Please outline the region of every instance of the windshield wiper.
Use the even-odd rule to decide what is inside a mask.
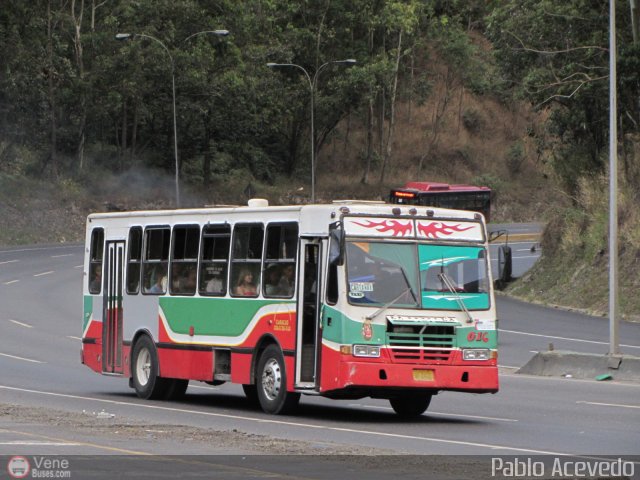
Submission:
[[[380,314],[396,303],[401,298],[408,293],[411,293],[414,303],[418,303],[417,297],[413,291],[412,287],[403,268],[400,267],[401,272],[408,288],[402,292],[395,298],[380,308],[376,312],[364,318],[368,320],[372,320]]]
[[[447,273],[441,272],[443,273],[438,273],[438,277],[441,281],[454,296],[461,309],[466,313],[467,317],[467,323],[473,323],[473,319],[463,300],[460,296],[455,287],[452,281],[446,274]]]
[[[386,310],[393,305],[405,295],[410,292],[416,302],[415,296],[413,293],[412,289],[410,286],[402,292],[395,298],[386,304],[381,307],[376,311],[372,314],[364,318],[368,320],[372,320],[376,317],[381,313]]]

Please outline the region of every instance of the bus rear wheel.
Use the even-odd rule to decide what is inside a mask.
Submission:
[[[144,399],[157,399],[162,398],[168,393],[169,385],[167,380],[158,376],[158,361],[157,352],[154,343],[148,336],[144,335],[138,339],[134,346],[132,354],[132,369],[133,386],[138,396]]]
[[[283,414],[291,412],[296,408],[301,394],[287,391],[286,371],[283,354],[277,346],[272,344],[267,347],[262,353],[259,360],[256,379],[257,393],[258,399],[261,407],[266,413],[275,414]]]
[[[428,408],[430,404],[432,396],[431,394],[418,394],[414,393],[400,396],[389,399],[392,409],[400,416],[406,418],[416,417],[422,415]]]

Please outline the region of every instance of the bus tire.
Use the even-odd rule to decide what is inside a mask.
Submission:
[[[288,413],[294,410],[299,402],[300,394],[287,391],[286,369],[283,354],[278,346],[271,344],[262,352],[259,360],[256,376],[257,394],[260,405],[264,412],[271,414],[283,414]]]
[[[131,370],[133,382],[133,386],[138,396],[144,399],[156,399],[163,398],[166,394],[169,386],[167,380],[158,376],[159,366],[157,352],[154,344],[149,336],[143,334],[134,345],[132,356],[132,366]]]
[[[405,418],[410,418],[422,415],[428,408],[430,404],[432,396],[431,394],[424,394],[412,393],[389,399],[391,406],[398,415]]]
[[[179,400],[183,398],[185,394],[188,387],[189,380],[183,379],[164,379],[167,383],[167,387],[163,397],[166,400]]]

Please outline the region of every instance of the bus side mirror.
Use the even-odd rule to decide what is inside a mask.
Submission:
[[[329,263],[333,266],[338,266],[343,264],[344,258],[343,251],[344,253],[344,231],[337,228],[330,229]]]

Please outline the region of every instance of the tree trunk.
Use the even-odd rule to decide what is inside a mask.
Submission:
[[[402,38],[402,28],[399,32],[395,66],[394,77],[390,101],[390,117],[388,133],[386,144],[386,149],[383,161],[379,183],[383,185],[385,178],[385,173],[391,158],[393,138],[395,126],[395,120],[396,100],[399,71],[399,65],[401,56]]]
[[[84,9],[84,0],[80,0],[79,5],[79,11],[76,12],[77,0],[71,0],[70,6],[71,8],[71,17],[73,21],[74,29],[74,36],[73,40],[76,65],[80,87],[79,97],[80,113],[78,137],[78,143],[76,151],[77,155],[79,170],[82,170],[84,166],[84,156],[85,138],[86,120],[87,116],[86,107],[87,100],[84,82],[85,78],[83,60],[83,49],[81,36],[81,32]]]
[[[48,101],[50,112],[49,126],[50,130],[50,152],[43,166],[43,171],[50,162],[53,171],[53,175],[57,177],[58,171],[57,144],[57,121],[56,116],[57,104],[55,96],[56,87],[54,79],[55,71],[53,49],[53,18],[51,8],[51,0],[47,1],[47,63],[48,61],[47,71]]]
[[[372,94],[369,99],[369,103],[367,115],[367,149],[365,161],[365,166],[362,178],[361,177],[360,183],[367,184],[371,166],[372,161],[373,149],[374,118],[375,114],[374,109],[374,97]]]

